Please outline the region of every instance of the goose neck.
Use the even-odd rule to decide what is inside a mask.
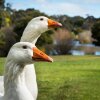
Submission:
[[[5,71],[4,82],[5,96],[4,94],[5,99],[3,100],[34,100],[32,96],[31,95],[31,94],[28,90],[26,86],[25,80],[25,76],[24,65],[20,65],[15,63],[11,61],[7,63],[6,66]]]

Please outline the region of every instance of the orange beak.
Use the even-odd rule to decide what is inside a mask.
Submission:
[[[32,57],[34,61],[42,61],[49,62],[53,62],[53,59],[38,49],[39,48],[34,47],[33,49],[34,53],[33,52],[33,57]]]
[[[62,25],[62,24],[53,20],[49,19],[48,20],[48,27],[53,28],[61,27]]]

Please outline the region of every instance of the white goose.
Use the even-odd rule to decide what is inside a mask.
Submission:
[[[31,64],[35,62],[36,61],[42,61],[51,62],[54,60],[48,56],[44,53],[35,47],[36,46],[31,43],[25,42],[20,42],[13,45],[8,54],[6,61],[5,67],[4,82],[4,95],[2,94],[4,96],[0,96],[0,100],[36,100],[36,99],[31,93],[28,89],[26,85],[25,72],[25,67],[29,67],[25,65],[30,64]],[[34,86],[36,84],[33,84],[33,88]]]
[[[21,38],[21,41],[26,42],[30,42],[35,45],[36,42],[40,35],[46,31],[51,28],[53,28],[57,27],[62,26],[62,24],[47,18],[48,17],[41,16],[39,17],[33,18],[28,24],[25,29]],[[28,67],[25,67],[25,76],[26,84],[29,90],[32,94],[34,98],[37,98],[38,89],[37,87],[36,80],[36,76],[34,66],[33,64],[32,64],[25,65]],[[1,92],[3,93],[3,80],[1,79],[3,79],[1,76],[0,85],[1,85],[0,88],[2,88],[0,91]],[[34,83],[36,86],[33,86]]]
[[[20,41],[29,42],[33,43],[34,44],[35,44],[37,40],[40,36],[41,34],[48,30],[52,28],[60,27],[63,25],[60,23],[55,21],[43,16],[38,17],[34,18],[28,23],[28,24],[25,29],[22,36]]]
[[[40,36],[41,34],[50,29],[58,27],[60,27],[63,25],[60,23],[55,21],[43,16],[38,17],[34,18],[28,23],[28,24],[25,29],[21,38],[21,41],[27,42],[25,41],[30,42],[32,42],[35,46],[35,44],[37,40]],[[36,83],[36,76],[34,68],[34,64],[30,64],[26,65],[29,66],[24,69],[26,70],[25,73],[26,83],[29,90],[31,92],[33,96],[37,98],[38,91],[37,84],[36,85],[34,89],[33,84]]]

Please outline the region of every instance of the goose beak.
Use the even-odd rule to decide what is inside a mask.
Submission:
[[[53,62],[53,59],[38,49],[39,48],[34,47],[33,49],[34,53],[33,51],[33,57],[32,57],[34,61],[40,61],[49,62]]]
[[[62,25],[62,24],[56,21],[49,19],[48,20],[48,27],[53,28],[61,27]]]

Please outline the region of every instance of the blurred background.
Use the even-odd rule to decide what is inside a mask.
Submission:
[[[49,31],[42,35],[39,39],[36,45],[37,46],[43,50],[45,52],[51,55],[63,55],[67,54],[72,55],[100,55],[100,9],[99,4],[100,6],[100,1],[98,0],[86,0],[82,1],[78,0],[32,0],[0,0],[0,56],[2,57],[6,56],[11,46],[15,43],[19,41],[20,41],[21,36],[27,24],[32,18],[43,15],[53,19],[62,23],[63,25],[63,27],[58,29],[56,29],[53,31]]]
[[[0,0],[0,75],[3,75],[4,69],[4,63],[7,55],[10,48],[14,43],[19,42],[25,28],[28,23],[32,18],[43,15],[62,23],[63,27],[49,31],[42,35],[38,40],[36,46],[42,50],[43,51],[50,55],[59,55],[57,56],[52,56],[55,62],[51,63],[35,63],[35,66],[39,91],[38,99],[36,100],[100,100],[100,0]],[[80,56],[72,56],[74,55],[82,55]],[[97,55],[99,56],[94,56]]]

